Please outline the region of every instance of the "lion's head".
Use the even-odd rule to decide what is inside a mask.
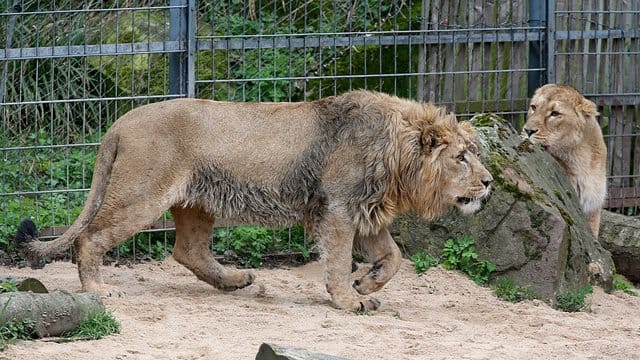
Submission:
[[[422,170],[418,181],[420,185],[415,188],[417,192],[414,196],[413,209],[426,218],[432,218],[439,215],[449,206],[454,205],[466,214],[477,211],[481,206],[481,201],[490,194],[490,190],[493,179],[491,175],[481,162],[479,158],[479,147],[474,143],[476,135],[474,128],[467,122],[458,123],[453,114],[436,117],[436,121],[422,129],[422,141],[424,157]]]
[[[560,157],[568,150],[575,147],[582,141],[588,120],[597,116],[598,112],[595,104],[582,96],[579,92],[570,86],[554,84],[547,84],[536,90],[531,100],[526,122],[522,131],[522,136],[533,143],[540,144],[554,155]]]

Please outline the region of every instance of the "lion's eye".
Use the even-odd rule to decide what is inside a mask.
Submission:
[[[464,154],[460,154],[457,156],[457,160],[461,162],[466,162],[466,158],[465,158]]]
[[[536,105],[533,105],[533,103],[530,107],[532,111],[535,111],[536,109]]]
[[[556,117],[560,115],[560,113],[559,112],[554,110],[555,111],[553,111],[549,114],[554,117]]]

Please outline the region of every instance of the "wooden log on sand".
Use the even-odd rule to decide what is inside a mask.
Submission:
[[[59,289],[51,293],[11,292],[0,294],[0,327],[12,322],[20,322],[26,320],[33,320],[35,333],[40,337],[58,336],[66,332],[74,330],[84,318],[97,311],[104,311],[104,306],[96,293],[70,293]]]

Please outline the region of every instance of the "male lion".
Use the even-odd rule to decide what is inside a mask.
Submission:
[[[432,218],[444,212],[450,204],[467,213],[478,210],[481,200],[489,193],[492,177],[479,160],[473,129],[467,124],[458,124],[454,116],[441,108],[368,91],[354,91],[342,95],[304,103],[236,103],[189,99],[164,101],[134,109],[117,120],[105,135],[97,157],[91,189],[83,211],[68,231],[53,242],[36,241],[35,225],[26,219],[16,237],[17,246],[26,257],[39,258],[64,251],[73,241],[76,250],[79,274],[83,290],[106,294],[99,267],[105,252],[152,223],[167,209],[171,210],[177,228],[173,257],[201,279],[219,289],[232,290],[250,285],[255,278],[251,272],[221,266],[210,253],[209,238],[215,216],[235,218],[248,223],[264,225],[287,225],[304,222],[322,248],[326,266],[325,285],[335,307],[356,311],[377,309],[379,301],[366,295],[382,288],[398,270],[401,254],[386,227],[398,213],[413,210],[427,218]],[[353,246],[357,246],[373,264],[368,272],[353,284],[349,282]]]
[[[527,121],[523,128],[523,136],[532,142],[542,144],[561,165],[564,169],[577,193],[581,205],[594,235],[598,239],[601,211],[606,195],[606,162],[607,152],[601,129],[596,119],[599,114],[595,104],[582,96],[577,90],[569,86],[554,84],[547,84],[536,90],[531,100]]]

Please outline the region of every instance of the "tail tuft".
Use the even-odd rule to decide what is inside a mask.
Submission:
[[[37,239],[38,233],[35,223],[29,219],[24,219],[20,224],[17,231],[15,238],[15,245],[17,249],[23,249],[27,243],[31,242]]]
[[[38,269],[43,268],[46,263],[45,259],[40,259],[29,245],[37,242],[38,236],[37,228],[34,222],[29,219],[25,219],[20,223],[14,240],[15,246],[21,256],[27,260],[32,269]]]

